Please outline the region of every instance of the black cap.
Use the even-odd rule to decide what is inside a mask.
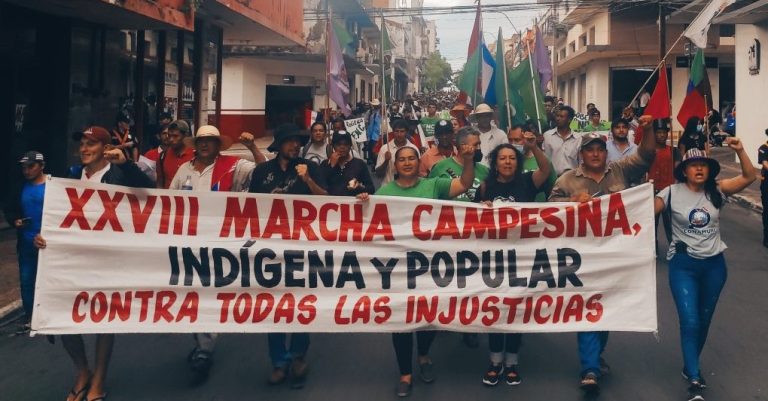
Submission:
[[[654,131],[661,130],[670,131],[670,128],[667,120],[665,119],[655,119],[657,120],[653,120],[653,129]]]
[[[444,120],[439,120],[439,121],[435,123],[434,131],[434,135],[436,136],[444,134],[453,134],[453,127],[450,121]]]
[[[44,163],[45,161],[43,154],[39,152],[35,151],[27,151],[18,162],[22,164],[30,164],[38,162],[39,163]]]
[[[350,134],[346,131],[337,131],[332,135],[332,139],[331,141],[332,145],[336,145],[342,143],[346,143],[350,145],[353,143],[352,138]]]
[[[296,124],[286,123],[277,127],[274,132],[274,138],[272,144],[270,144],[267,150],[270,152],[278,152],[281,144],[287,140],[293,138],[299,139],[303,146],[308,140],[308,135],[302,131]]]

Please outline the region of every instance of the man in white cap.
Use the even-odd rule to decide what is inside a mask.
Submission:
[[[250,150],[254,157],[255,163],[233,156],[220,155],[220,152],[228,147],[230,141],[228,137],[222,137],[216,126],[206,125],[199,128],[194,138],[195,156],[191,161],[185,163],[179,167],[168,189],[188,189],[198,191],[224,191],[241,192],[247,190],[251,174],[256,165],[266,161],[266,157],[257,149],[252,133],[243,132],[240,136],[239,141]]]
[[[507,137],[505,132],[491,124],[493,117],[493,109],[485,103],[480,103],[469,117],[476,123],[476,127],[480,133],[480,148],[483,157],[481,163],[487,167],[488,165],[487,157],[493,149],[502,144],[507,143]]]
[[[240,135],[239,141],[250,150],[254,156],[256,163],[241,159],[235,156],[220,155],[220,151],[228,146],[229,137],[222,137],[218,129],[210,125],[206,125],[199,128],[194,138],[195,157],[179,167],[169,188],[206,192],[207,191],[224,191],[241,192],[247,190],[251,175],[257,164],[266,160],[265,156],[255,147],[253,134],[245,132]],[[212,356],[218,334],[214,333],[198,333],[193,335],[197,344],[188,357],[192,372],[191,385],[197,385],[206,381],[212,364]]]

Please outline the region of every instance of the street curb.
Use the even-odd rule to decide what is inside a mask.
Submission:
[[[745,208],[749,209],[761,214],[763,211],[762,205],[747,198],[741,195],[736,194],[731,196],[727,198],[730,203],[733,203]]]
[[[0,309],[0,321],[1,321],[18,310],[22,307],[22,304],[20,300],[16,300],[11,303],[1,308]]]

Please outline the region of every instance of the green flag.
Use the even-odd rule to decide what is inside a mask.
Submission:
[[[382,42],[383,42],[382,49],[382,60],[384,63],[384,75],[383,79],[384,83],[384,92],[387,99],[392,99],[392,84],[394,77],[394,60],[392,47],[385,21],[382,21],[382,33],[383,37]]]
[[[355,46],[356,41],[354,36],[349,32],[348,32],[344,26],[335,21],[333,23],[333,27],[340,46],[343,52],[344,53],[351,56],[355,56],[356,51]]]
[[[507,83],[507,79],[508,72],[506,68],[504,53],[504,41],[501,27],[499,27],[496,50],[495,60],[496,64],[495,75],[495,87],[497,103],[498,123],[498,127],[507,133],[514,113],[513,106],[510,102],[509,95],[510,91]]]
[[[522,108],[517,110],[518,115],[522,118],[532,119],[541,121],[543,127],[546,122],[546,118],[540,82],[537,74],[532,73],[530,62],[530,56],[520,62],[518,66],[513,69],[509,72],[508,79],[509,84],[520,97]]]

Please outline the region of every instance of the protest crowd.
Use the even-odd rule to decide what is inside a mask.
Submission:
[[[365,203],[374,195],[474,202],[490,207],[501,202],[588,202],[648,181],[653,183],[656,218],[662,220],[669,248],[657,242],[657,255],[670,261],[669,282],[679,315],[684,378],[688,381],[689,400],[702,400],[706,383],[700,372],[699,359],[726,276],[725,246],[719,235],[719,211],[726,196],[737,193],[754,181],[757,174],[737,137],[722,140],[738,157],[743,172],[737,177],[718,180],[719,164],[707,152],[710,145],[698,119],[693,117],[676,147],[670,146],[670,121],[637,114],[632,106],[609,122],[592,103],[583,115],[553,96],[544,98],[546,117],[542,124],[534,120],[512,124],[506,132],[497,126],[499,110],[482,103],[474,107],[456,100],[455,92],[416,94],[383,106],[378,100],[358,106],[353,116],[344,116],[331,109],[321,113],[303,129],[292,123],[276,127],[266,155],[256,146],[253,135],[243,131],[238,140],[251,154],[246,159],[224,153],[232,142],[214,126],[201,126],[193,133],[186,121],[165,118],[152,146],[139,156],[142,145],[128,133],[129,116],[119,115],[114,130],[91,126],[72,136],[79,144],[80,164],[69,171],[72,179],[133,187],[194,191],[223,191],[313,196],[355,197]],[[17,228],[21,292],[27,320],[32,316],[38,252],[48,245],[40,233],[46,177],[44,154],[30,150],[19,159],[25,177],[13,207],[6,210],[8,220]],[[107,371],[116,335],[97,334],[95,363],[89,364],[81,335],[65,335],[60,338],[78,373],[67,401],[106,400]],[[423,384],[436,381],[429,352],[437,331],[420,331],[413,333],[391,333],[398,373],[396,395],[403,397],[410,395],[415,374]],[[267,381],[274,386],[288,381],[293,389],[303,387],[308,374],[309,333],[269,333],[268,340],[272,371]],[[523,380],[518,354],[524,341],[520,333],[492,333],[488,335],[489,364],[481,376],[483,385],[520,385]],[[608,342],[609,332],[582,332],[578,334],[578,350],[581,363],[579,386],[587,392],[597,392],[601,378],[611,371],[602,354]],[[193,384],[205,383],[212,366],[215,344],[222,339],[217,333],[197,333],[187,358]],[[689,214],[708,209],[709,230],[689,230]],[[350,135],[344,119],[363,118],[367,132]],[[478,334],[463,334],[467,347],[478,347]],[[761,152],[759,161],[766,176],[766,152]],[[417,369],[412,365],[415,335]]]

